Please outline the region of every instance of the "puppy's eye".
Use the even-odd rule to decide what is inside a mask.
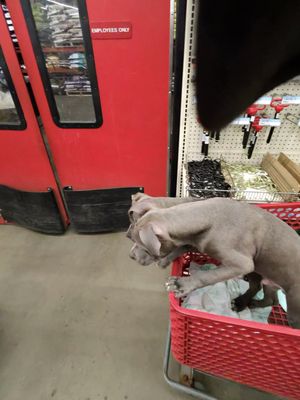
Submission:
[[[148,249],[143,248],[144,253],[149,256],[151,257],[153,256],[149,253]]]

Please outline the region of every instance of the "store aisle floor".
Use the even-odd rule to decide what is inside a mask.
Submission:
[[[168,301],[162,285],[169,271],[162,271],[155,267],[142,267],[128,258],[130,243],[123,233],[96,235],[80,235],[70,232],[63,236],[46,236],[13,226],[0,226],[0,396],[1,400],[148,400],[152,399],[173,400],[191,398],[169,388],[163,379],[162,366],[168,320]]]

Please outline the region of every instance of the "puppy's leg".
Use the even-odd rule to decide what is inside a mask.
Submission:
[[[231,251],[226,250],[223,257],[219,251],[218,257],[222,263],[220,267],[217,269],[209,271],[203,271],[199,270],[189,277],[183,277],[179,278],[175,277],[170,277],[166,284],[166,289],[169,291],[173,291],[176,297],[181,297],[185,296],[196,289],[210,285],[242,275],[246,275],[254,270],[254,266],[252,258],[233,250]],[[229,252],[231,256],[227,256]]]
[[[291,287],[286,294],[287,305],[288,319],[289,325],[294,328],[300,329],[300,286],[299,284]]]
[[[278,287],[266,285],[263,285],[264,297],[262,300],[254,300],[252,299],[249,305],[250,308],[256,308],[267,307],[279,304],[277,295]]]
[[[157,265],[161,268],[165,268],[173,261],[178,257],[189,251],[193,251],[193,248],[189,246],[181,246],[176,249],[167,256],[157,261]]]
[[[244,278],[245,280],[249,282],[249,289],[242,295],[233,300],[233,305],[232,309],[235,311],[240,312],[250,305],[251,302],[254,296],[258,293],[261,288],[261,286],[262,276],[256,273],[257,272],[253,272],[249,274],[247,274]]]

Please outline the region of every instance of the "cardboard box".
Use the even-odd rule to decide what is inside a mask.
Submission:
[[[299,184],[300,182],[300,166],[298,165],[287,156],[284,153],[280,153],[278,160],[280,163],[280,164],[284,166],[292,176],[296,179]]]
[[[295,193],[300,193],[300,184],[295,178],[288,170],[285,166],[284,166],[273,156],[269,153],[264,155],[261,166],[268,174],[272,180],[279,190],[280,192]],[[292,194],[284,196],[284,201],[294,201],[299,197]],[[282,159],[286,160],[283,156]]]

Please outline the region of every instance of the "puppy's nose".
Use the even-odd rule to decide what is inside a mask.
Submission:
[[[135,210],[131,209],[128,212],[129,219],[131,224],[135,224],[137,221],[137,220],[143,215]]]
[[[133,224],[137,221],[137,213],[135,211],[131,210],[128,213],[130,223]]]

